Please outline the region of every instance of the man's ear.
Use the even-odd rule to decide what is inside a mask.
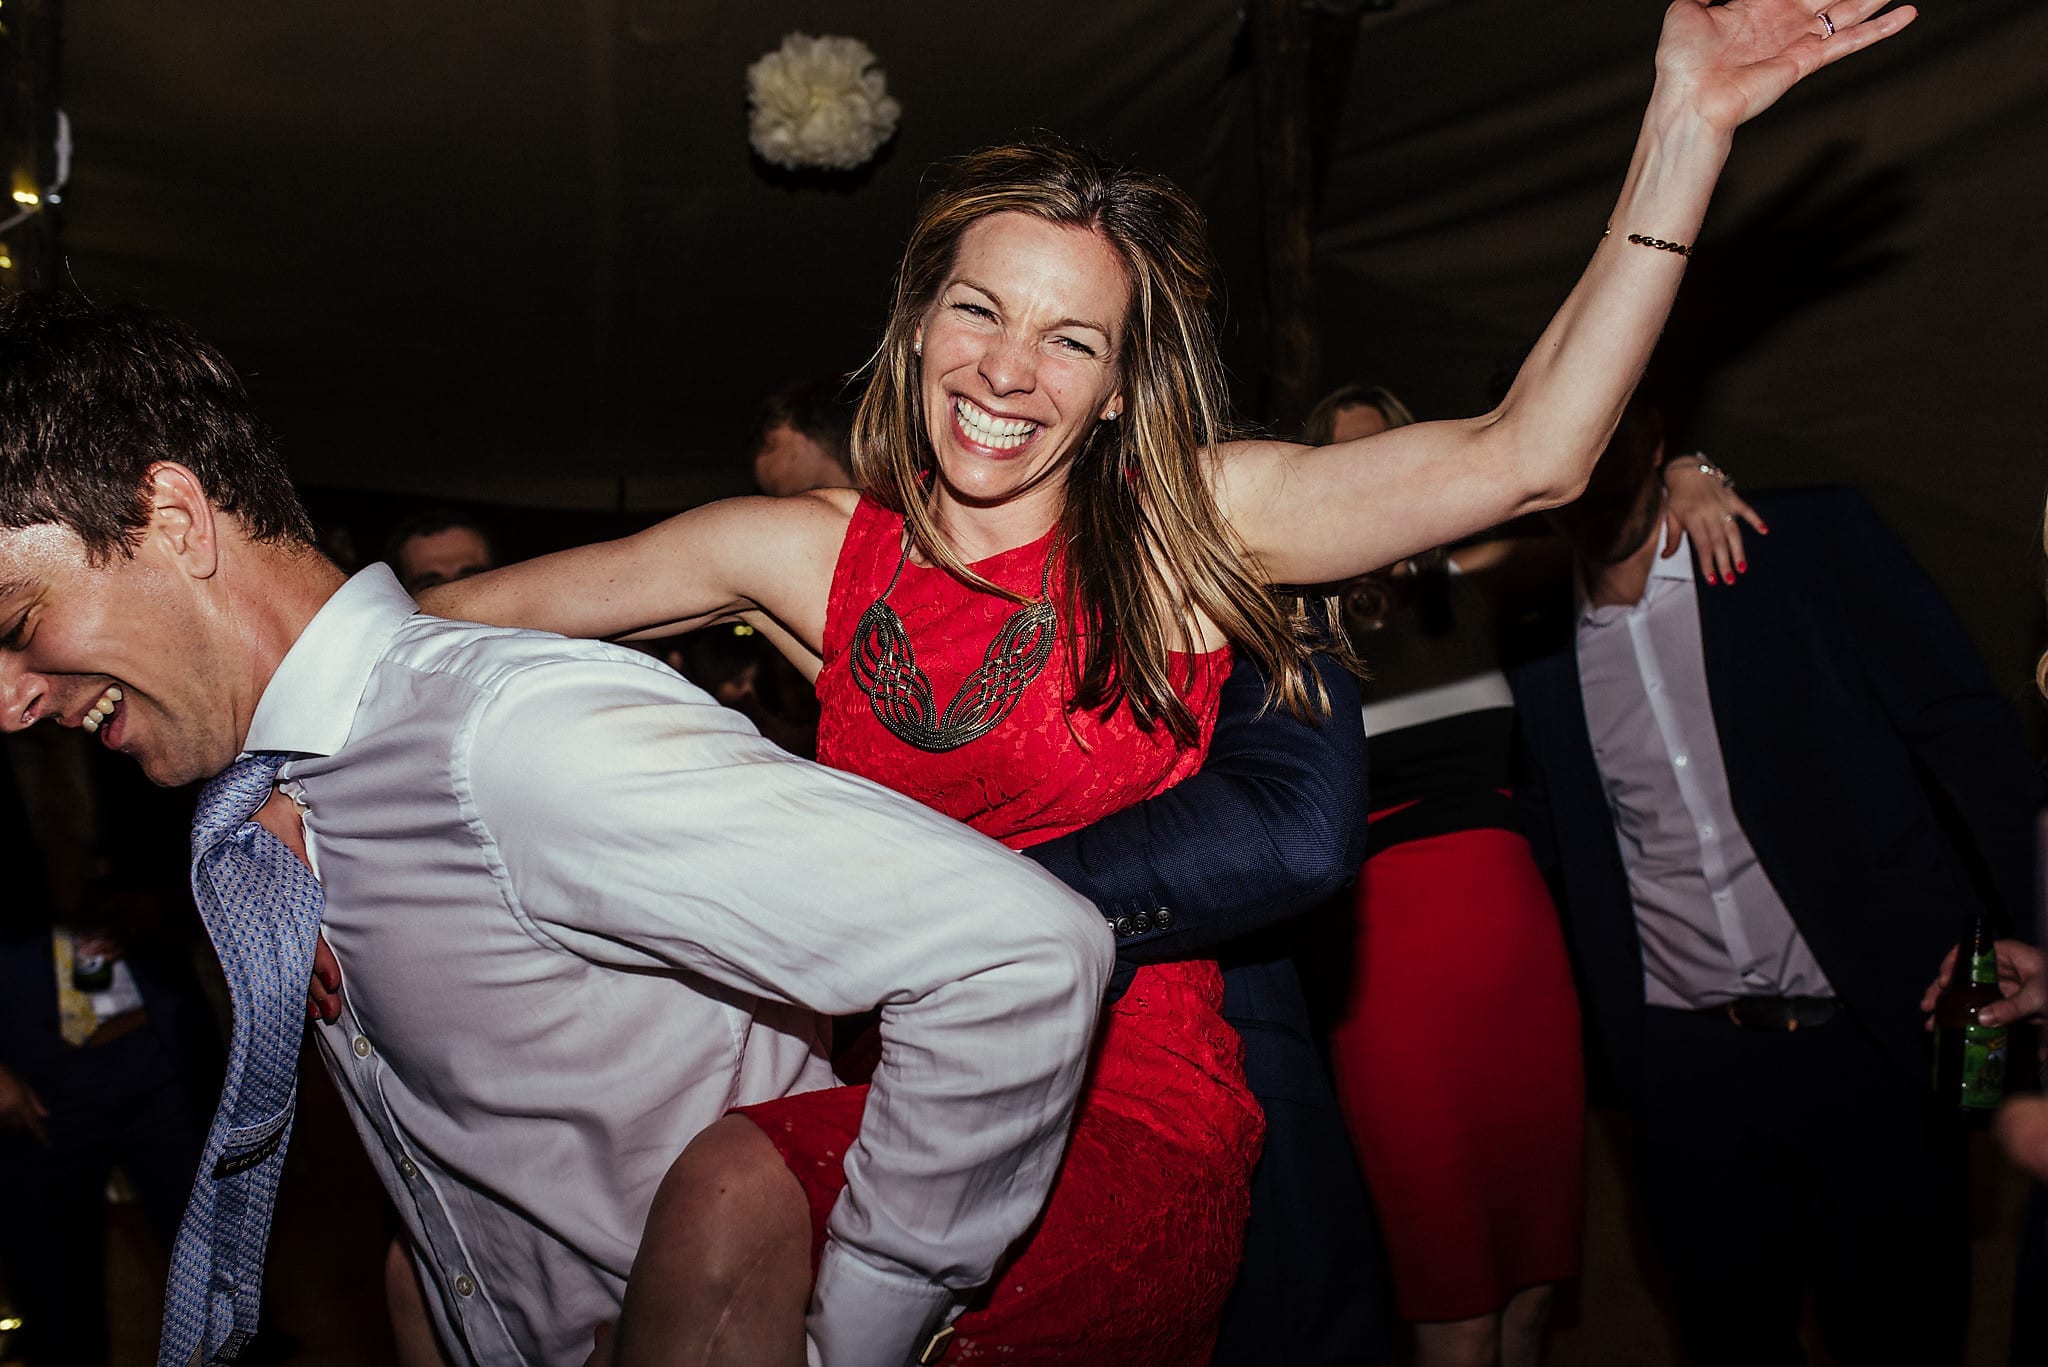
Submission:
[[[145,476],[144,495],[150,506],[150,518],[144,537],[155,538],[177,564],[192,578],[210,579],[218,570],[220,550],[218,539],[221,527],[196,475],[185,466],[172,462],[159,462],[151,466]]]

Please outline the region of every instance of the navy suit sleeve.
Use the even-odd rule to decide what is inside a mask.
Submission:
[[[2039,776],[2028,761],[2015,709],[1993,686],[1965,632],[1929,578],[1858,493],[1836,489],[1828,527],[1838,537],[1833,569],[1842,578],[1841,597],[1871,684],[1906,744],[1948,801],[1972,845],[1974,871],[2015,927],[2030,926],[2033,815],[2042,798]]]
[[[1366,757],[1357,682],[1336,662],[1318,655],[1316,663],[1333,710],[1319,725],[1302,722],[1281,708],[1260,716],[1267,680],[1257,666],[1241,657],[1226,681],[1210,753],[1199,772],[1166,792],[1025,852],[1098,906],[1118,931],[1120,977],[1137,965],[1206,956],[1227,942],[1301,913],[1354,877],[1363,854]]]

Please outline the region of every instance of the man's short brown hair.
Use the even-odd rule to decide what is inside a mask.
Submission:
[[[254,415],[244,387],[224,358],[182,325],[151,311],[128,306],[103,307],[52,292],[0,297],[0,528],[56,523],[77,533],[94,565],[131,554],[150,513],[144,485],[152,465],[171,460],[194,471],[214,508],[236,516],[247,536],[259,541],[311,547],[315,533],[267,429]]]

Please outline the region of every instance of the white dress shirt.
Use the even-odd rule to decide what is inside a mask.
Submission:
[[[1733,810],[1707,683],[1691,554],[1683,536],[1676,555],[1654,559],[1643,596],[1634,606],[1582,606],[1576,640],[1584,707],[1594,754],[1613,817],[1635,909],[1649,1004],[1680,1008],[1708,1008],[1742,996],[1832,996],[1832,989],[1755,854]]]
[[[884,1050],[859,1141],[851,1151],[807,1325],[814,1364],[902,1364],[1038,1213],[1057,1167],[1113,949],[1097,910],[1026,860],[897,794],[789,756],[664,666],[621,647],[423,617],[383,565],[356,575],[319,612],[267,685],[247,748],[296,753],[280,784],[303,804],[309,853],[327,896],[324,932],[344,971],[344,1014],[314,1032],[363,1140],[412,1237],[443,1339],[479,1363],[581,1364],[595,1323],[614,1318],[656,1185],[691,1138],[731,1107],[828,1084],[818,1015],[882,1007]]]

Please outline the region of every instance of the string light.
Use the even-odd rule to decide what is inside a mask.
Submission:
[[[14,202],[26,206],[33,207],[41,204],[41,197],[37,192],[29,190],[15,190],[12,195]]]
[[[14,265],[12,257],[5,249],[0,249],[0,270],[11,270]]]

